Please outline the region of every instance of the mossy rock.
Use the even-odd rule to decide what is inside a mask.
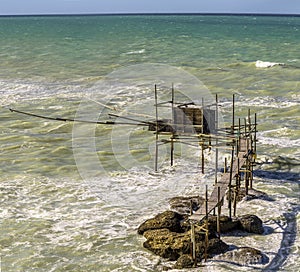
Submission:
[[[188,254],[184,254],[179,257],[177,261],[173,267],[173,269],[177,269],[192,268],[194,265],[194,261],[192,257]]]
[[[239,220],[241,229],[250,233],[261,234],[265,233],[264,232],[263,224],[261,219],[255,215],[247,214],[249,215],[244,215],[238,218]]]
[[[180,224],[183,219],[183,216],[176,212],[172,211],[166,211],[157,215],[153,218],[147,220],[139,226],[138,230],[138,234],[142,235],[145,231],[149,230],[162,229],[166,228],[167,229],[174,232],[182,232],[181,224]]]

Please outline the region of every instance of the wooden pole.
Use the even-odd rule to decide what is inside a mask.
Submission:
[[[238,151],[242,151],[240,149],[241,135],[241,121],[239,117],[238,122],[238,140],[239,144],[238,147]]]
[[[239,175],[240,175],[239,171],[240,167],[240,162],[238,157],[237,161],[238,159],[238,173],[236,175],[236,183],[234,193],[234,216],[236,216],[236,212],[237,198],[238,191]]]
[[[170,158],[170,163],[172,167],[174,163],[174,139],[172,134],[171,139],[171,143]]]
[[[224,166],[224,173],[228,172],[227,171],[227,157],[225,157]]]
[[[231,131],[233,135],[234,133],[235,118],[235,96],[233,93],[232,102],[232,129]]]
[[[245,194],[248,195],[249,181],[249,171],[248,173],[249,169],[249,167],[248,158],[246,161],[246,165],[245,180]]]
[[[217,214],[217,231],[219,238],[220,236],[220,221],[221,209],[221,205],[220,200],[221,202],[220,195],[220,188],[218,185],[218,199]]]
[[[204,159],[205,161],[204,156],[204,144],[202,141],[201,146],[201,165],[202,173],[203,175],[205,171],[204,168]]]
[[[256,136],[257,130],[257,115],[255,112],[255,117],[254,124],[255,128],[254,129],[254,152],[256,156],[256,149],[257,135]],[[255,163],[255,159],[254,157],[254,161]]]
[[[241,119],[239,117],[238,121],[239,120],[238,126],[239,132],[239,136],[241,136],[240,130],[241,132]]]
[[[202,108],[201,123],[201,132],[203,135],[204,131],[204,99],[202,96]]]
[[[157,173],[158,169],[158,131],[159,133],[158,128],[158,106],[157,91],[157,87],[155,83],[155,106],[156,122],[156,131],[155,148],[155,170]]]
[[[251,130],[251,111],[249,107],[248,109],[248,119],[249,133]]]
[[[218,165],[218,137],[216,137],[215,141],[216,145],[215,162],[215,184],[217,184]],[[216,114],[215,119],[216,117],[215,122],[215,133],[217,136],[218,132],[218,96],[216,93]]]
[[[193,259],[195,263],[195,267],[197,263],[196,254],[196,246],[195,231],[195,226],[192,222],[191,224],[191,234],[192,250],[192,259]]]
[[[202,137],[201,148],[201,164],[202,174],[204,174],[204,140]],[[204,99],[202,96],[202,107],[201,124],[201,132],[203,135],[204,131]]]
[[[205,253],[204,251],[205,262],[207,261],[208,255],[207,257],[208,243],[208,230],[209,232],[208,227],[208,185],[206,185],[205,202],[205,215],[206,213],[205,220],[205,227],[206,231],[205,238]]]
[[[230,162],[230,176],[229,185],[228,200],[229,216],[230,220],[232,217],[232,208],[231,201],[232,203],[231,197],[231,193],[232,181],[233,169],[233,165],[234,149],[234,145],[232,145],[231,164]]]
[[[174,156],[174,134],[172,131],[171,142],[171,147],[170,154],[171,166],[173,166]],[[174,124],[174,85],[172,82],[172,96],[171,100],[172,114],[172,124]],[[174,128],[173,129],[174,131]]]

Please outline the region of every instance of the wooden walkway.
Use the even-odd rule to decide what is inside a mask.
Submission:
[[[239,172],[246,162],[250,154],[247,148],[247,139],[240,139],[240,146],[238,156],[234,157],[231,173],[230,172],[224,173],[221,179],[214,185],[214,189],[208,199],[207,203],[207,207],[205,201],[198,210],[194,214],[189,217],[190,220],[201,221],[206,217],[206,211],[208,215],[209,213],[220,205],[221,205],[222,201],[225,196],[227,190],[231,183],[231,181]],[[219,199],[221,203],[217,200]]]

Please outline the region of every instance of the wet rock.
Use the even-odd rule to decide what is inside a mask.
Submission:
[[[227,216],[223,215],[221,215],[220,218],[220,232],[222,233],[226,233],[235,230],[239,229],[240,225],[240,223],[238,220],[232,219]],[[217,216],[209,216],[209,220],[208,220],[210,232],[217,232]]]
[[[176,212],[172,211],[166,211],[157,215],[153,218],[147,220],[139,226],[138,230],[138,234],[143,234],[145,231],[150,230],[160,229],[164,229],[164,228],[174,232],[182,232],[180,221],[183,220],[183,216]]]
[[[246,231],[250,233],[261,234],[265,233],[264,232],[263,224],[261,219],[255,215],[251,215],[247,214],[249,215],[245,215],[238,218],[240,223],[241,229]]]
[[[177,261],[173,267],[173,269],[177,269],[192,268],[194,266],[194,262],[193,258],[189,255],[188,254],[184,254],[179,257]]]
[[[212,238],[214,239],[209,239],[208,244],[207,253],[209,258],[213,257],[215,255],[221,254],[225,252],[229,249],[229,245],[228,245],[220,239],[218,238]],[[197,258],[200,259],[200,260],[205,258],[205,241],[201,241],[201,242],[196,244],[197,254]]]
[[[239,230],[240,228],[240,222],[236,219],[230,219],[228,216],[222,215],[220,217],[220,233],[226,233],[235,230]],[[217,232],[217,216],[211,215],[209,215],[208,220],[209,238],[214,238],[218,237]],[[189,231],[191,227],[191,225],[188,221],[184,220],[181,223],[181,227],[184,232]],[[197,232],[203,232],[203,228],[205,228],[205,222],[203,222],[203,223],[199,225],[195,225],[196,231]]]
[[[234,262],[240,265],[244,265],[265,264],[269,262],[269,258],[264,254],[260,251],[256,249],[248,247],[243,247],[236,250],[229,251],[222,255],[218,256],[217,260],[218,259],[219,259],[227,261]]]
[[[167,259],[171,261],[177,260],[181,256],[186,254],[190,254],[192,249],[191,239],[191,235],[190,231],[183,233],[178,233],[172,232],[167,229],[158,229],[156,230],[149,230],[144,232],[144,237],[148,240],[144,242],[144,247],[152,252],[157,255]],[[208,240],[208,244],[207,251],[208,256],[212,256],[216,254],[220,254],[225,252],[228,250],[229,246],[218,238],[213,238]],[[204,258],[205,250],[205,236],[199,233],[196,228],[195,232],[196,248],[196,252],[198,261]]]
[[[204,201],[204,198],[203,198],[199,196],[184,197],[180,196],[181,197],[174,197],[169,200],[170,208],[170,209],[175,211],[183,215],[189,215],[191,211],[191,209],[194,211],[196,211]]]
[[[239,202],[243,200],[248,201],[255,199],[260,199],[268,201],[272,201],[274,200],[270,197],[264,192],[254,189],[250,189],[248,190],[248,194],[246,194],[246,189],[244,188],[240,188],[237,195],[237,202]],[[234,192],[232,188],[231,193],[231,200],[233,203],[234,199]],[[229,199],[229,195],[227,191],[227,200]]]
[[[144,233],[144,237],[148,240],[144,242],[143,246],[157,255],[167,259],[171,261],[177,260],[180,255],[189,253],[191,249],[190,240],[190,233],[178,233],[172,232],[167,229],[159,229],[155,230],[149,230]]]

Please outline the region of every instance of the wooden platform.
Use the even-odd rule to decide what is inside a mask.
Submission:
[[[222,178],[214,185],[214,188],[211,194],[208,198],[208,203],[207,214],[208,214],[219,205],[218,198],[222,201],[230,184],[230,175],[232,180],[239,172],[246,162],[251,153],[247,146],[247,139],[240,139],[240,146],[238,156],[234,157],[232,168],[232,173],[228,172],[223,174]],[[189,218],[190,220],[201,221],[205,218],[206,214],[206,206],[205,201],[200,208],[192,215]],[[220,187],[220,193],[219,197],[218,196],[218,187]]]

